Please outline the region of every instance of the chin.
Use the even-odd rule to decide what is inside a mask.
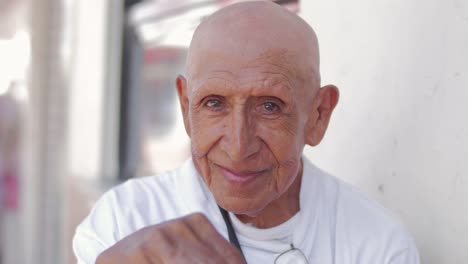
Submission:
[[[219,196],[214,194],[216,200],[219,206],[220,206],[226,210],[233,213],[237,215],[246,215],[252,217],[254,217],[262,212],[262,210],[270,203],[267,201],[262,201],[257,198],[259,197],[227,197],[224,193],[220,193]]]

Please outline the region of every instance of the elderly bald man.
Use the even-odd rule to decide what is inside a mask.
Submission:
[[[197,28],[191,43],[187,60],[186,77],[178,76],[176,82],[186,131],[191,139],[192,158],[179,169],[162,175],[131,180],[107,192],[97,203],[90,214],[77,229],[74,239],[74,249],[79,263],[270,263],[406,264],[419,263],[416,247],[404,228],[381,207],[363,196],[349,186],[316,167],[302,155],[305,144],[312,146],[320,144],[338,100],[338,90],[334,85],[320,86],[318,43],[314,32],[301,18],[271,2],[245,2],[222,9],[207,19]]]

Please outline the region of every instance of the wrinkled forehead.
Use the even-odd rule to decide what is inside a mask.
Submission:
[[[204,49],[190,60],[190,66],[187,74],[190,79],[200,78],[207,74],[218,72],[228,71],[234,74],[238,73],[241,71],[250,71],[253,73],[259,71],[268,71],[275,72],[286,75],[289,78],[304,78],[305,73],[301,73],[301,67],[299,65],[300,54],[283,48],[265,48],[265,50],[261,50],[256,54],[238,54],[232,51],[221,49]]]
[[[283,47],[277,47],[265,46],[254,51],[250,50],[229,49],[225,46],[221,48],[210,45],[210,48],[199,48],[196,54],[192,54],[187,71],[187,77],[190,89],[198,87],[200,83],[212,79],[221,79],[239,85],[247,83],[262,82],[266,83],[279,82],[287,83],[292,88],[296,88],[313,84],[319,82],[318,69],[314,68],[314,64],[307,62],[301,52]]]
[[[246,93],[252,95],[274,95],[281,97],[298,95],[298,87],[304,87],[305,81],[303,75],[296,66],[294,57],[298,56],[290,53],[284,49],[269,49],[252,57],[238,56],[228,53],[208,51],[206,56],[203,56],[204,60],[195,63],[192,73],[188,79],[188,84],[191,96],[207,93],[208,90],[211,93],[221,92],[239,95]],[[216,92],[212,89],[217,89]]]

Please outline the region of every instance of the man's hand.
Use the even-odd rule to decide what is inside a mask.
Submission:
[[[219,234],[203,214],[197,213],[177,219],[144,228],[126,237],[99,255],[95,264],[107,264],[126,263],[130,264],[169,263],[218,263],[239,264],[244,263],[243,257],[237,248],[232,245]]]

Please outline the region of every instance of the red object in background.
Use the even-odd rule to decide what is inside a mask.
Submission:
[[[288,9],[292,12],[297,13],[299,12],[299,0],[269,0],[271,1],[281,5]],[[240,2],[250,1],[248,0],[218,0],[218,1],[221,5],[221,7]]]
[[[2,179],[3,179],[3,200],[3,207],[7,210],[16,210],[18,207],[18,178],[16,174],[11,171],[6,171]]]

